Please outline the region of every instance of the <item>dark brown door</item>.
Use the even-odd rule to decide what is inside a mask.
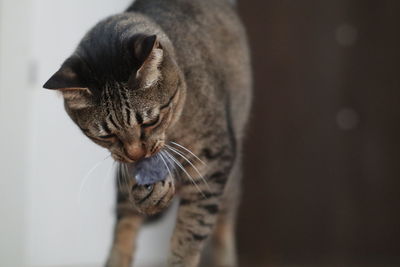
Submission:
[[[253,53],[255,88],[254,108],[246,147],[245,164],[244,192],[238,223],[239,256],[244,267],[296,265],[333,266],[400,266],[400,34],[400,1],[348,0],[239,0],[239,11],[247,27]]]

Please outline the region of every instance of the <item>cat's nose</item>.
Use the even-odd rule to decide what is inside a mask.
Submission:
[[[126,154],[126,156],[130,158],[131,160],[136,161],[142,158],[146,155],[145,147],[143,146],[145,145],[140,142],[138,142],[136,143],[125,144],[124,146],[124,150]]]

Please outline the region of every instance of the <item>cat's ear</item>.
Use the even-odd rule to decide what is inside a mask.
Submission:
[[[131,75],[128,84],[131,88],[146,88],[150,87],[156,83],[160,79],[161,75],[159,67],[163,59],[163,49],[156,35],[147,35],[140,34],[133,36],[131,42],[131,49],[133,49],[134,56],[138,65],[137,71]]]
[[[82,68],[78,59],[71,58],[66,60],[60,69],[54,74],[51,77],[42,87],[46,89],[57,90],[61,92],[68,106],[73,109],[80,109],[86,107],[90,105],[90,99],[91,93],[87,86],[81,77],[82,74],[80,72]]]

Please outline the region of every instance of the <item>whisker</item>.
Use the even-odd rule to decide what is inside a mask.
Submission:
[[[207,182],[204,177],[193,163],[181,153],[177,150],[173,148],[170,146],[167,145],[165,146],[173,152],[180,156],[187,162],[191,165],[191,166],[197,173],[200,177],[203,182],[203,184],[204,182],[209,190],[210,188]]]
[[[118,165],[118,169],[117,172],[118,172],[117,176],[117,180],[118,190],[121,190],[122,186],[121,188],[121,181],[120,181],[122,174],[121,167],[122,166]]]
[[[126,189],[128,193],[129,191],[129,180],[128,182],[129,172],[128,167],[126,163],[123,163],[124,169],[124,173],[123,177],[126,185]]]
[[[80,205],[81,201],[81,195],[84,188],[91,175],[103,162],[111,156],[109,154],[108,156],[96,163],[95,164],[87,173],[82,180],[81,184],[80,185],[78,196],[78,205]]]
[[[169,167],[168,166],[168,165],[165,160],[163,156],[162,151],[161,152],[161,153],[156,154],[159,155],[161,159],[166,167],[172,179],[174,178]]]
[[[198,186],[197,184],[186,170],[176,158],[167,151],[164,151],[169,158],[174,161],[177,166],[187,175],[189,179],[193,184],[199,192],[200,193],[201,193],[203,197],[205,197],[204,193],[202,191]]]
[[[204,165],[205,165],[207,164],[203,161],[191,151],[187,148],[182,145],[179,144],[175,142],[171,141],[170,143],[174,145],[179,147],[189,153]]]
[[[115,167],[115,163],[113,163],[109,168],[107,172],[107,174],[108,175],[104,176],[102,183],[102,190],[104,191],[105,189],[106,181],[108,177],[113,177],[112,172],[113,168]]]
[[[164,154],[167,151],[159,151],[164,155],[164,160],[165,158],[166,162],[170,164],[170,166],[174,166],[176,165],[175,162],[174,162],[168,157]],[[180,177],[180,175],[177,169],[177,168],[174,167],[172,170],[173,174],[174,172],[175,177]]]

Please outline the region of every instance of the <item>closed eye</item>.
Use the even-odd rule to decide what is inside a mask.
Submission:
[[[86,135],[93,141],[99,143],[107,147],[113,144],[114,142],[113,135],[109,135],[93,137],[94,136]]]
[[[159,122],[160,116],[159,114],[154,120],[147,122],[142,124],[142,127],[145,128],[150,127],[155,125]]]
[[[111,135],[98,136],[99,138],[106,139],[113,138],[117,136],[114,134],[109,134]]]

